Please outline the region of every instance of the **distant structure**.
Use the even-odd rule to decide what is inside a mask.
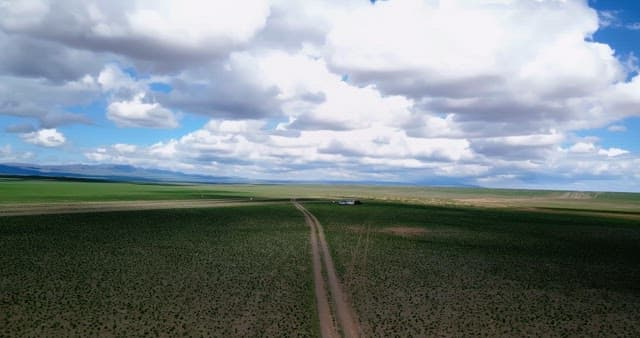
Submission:
[[[346,199],[344,200],[334,201],[334,203],[336,203],[339,205],[357,205],[362,204],[360,200],[354,199]]]

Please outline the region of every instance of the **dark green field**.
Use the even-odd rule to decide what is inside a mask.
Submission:
[[[358,313],[366,336],[549,336],[640,336],[640,226],[639,221],[534,212],[469,208],[454,208],[375,203],[367,203],[357,207],[340,207],[324,204],[314,204],[306,206],[324,225],[338,269]]]
[[[124,211],[0,217],[0,336],[58,336],[135,335],[208,336],[318,336],[319,330],[308,231],[303,216],[286,198],[291,197],[317,198],[304,204],[322,222],[336,268],[366,336],[640,336],[640,194],[632,194],[403,187],[248,185],[167,185],[0,179],[0,212],[24,204],[34,215],[48,210],[41,205],[109,201],[183,201],[207,199],[229,199],[238,204],[253,198],[271,198],[277,205],[227,206],[212,208]],[[367,198],[361,206],[340,207],[329,201],[344,196]]]
[[[277,206],[235,207],[212,209],[175,210],[36,216],[0,217],[0,336],[26,336],[167,335],[177,336],[200,335],[231,336],[263,335],[312,336],[317,333],[307,229],[301,214],[290,205]]]

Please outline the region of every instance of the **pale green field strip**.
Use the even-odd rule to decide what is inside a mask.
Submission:
[[[345,198],[351,198],[423,205],[472,206],[494,208],[535,208],[560,209],[564,212],[572,211],[626,213],[630,218],[640,214],[640,194],[628,193],[548,191],[469,188],[408,187],[307,184],[282,185],[274,184],[248,184],[174,185],[92,182],[71,182],[51,180],[9,180],[0,182],[0,204],[65,202],[114,201],[180,200],[253,199],[273,198],[286,199],[297,198],[328,199],[333,200]]]

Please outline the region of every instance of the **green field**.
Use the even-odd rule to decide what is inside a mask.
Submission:
[[[0,203],[30,203],[53,202],[79,202],[133,200],[173,200],[196,199],[239,198],[246,197],[245,193],[238,191],[232,191],[224,189],[213,189],[209,186],[154,184],[143,184],[112,182],[80,182],[74,181],[21,179],[6,179],[0,181]]]
[[[324,199],[354,198],[395,202],[410,204],[456,206],[480,206],[492,208],[541,208],[553,210],[595,213],[624,212],[640,219],[640,193],[584,192],[468,188],[410,187],[311,184],[282,185],[272,184],[219,184],[209,185],[187,184],[146,184],[99,182],[80,182],[52,180],[17,179],[0,179],[0,203],[42,203],[141,200],[239,199],[280,199],[301,198]]]
[[[0,216],[0,336],[170,335],[175,336],[319,336],[308,228],[302,215],[287,199],[295,197],[304,199],[306,208],[321,221],[336,268],[365,336],[640,336],[640,194],[452,188],[337,186],[322,185],[176,185],[0,179],[0,211],[27,204],[31,216]],[[90,202],[137,201],[185,201],[223,199],[242,201],[268,199],[281,204],[228,206],[175,209],[36,215],[48,210],[41,205]],[[340,207],[329,201],[345,197],[363,198],[363,206]]]
[[[599,336],[639,336],[640,329],[640,223],[632,220],[520,211],[423,206],[382,203],[368,203],[357,207],[338,207],[326,204],[308,204],[307,208],[324,224],[338,270],[358,313],[366,336],[546,336],[550,335]]]
[[[213,209],[200,209],[9,217],[0,217],[0,325],[0,336],[83,336],[112,335],[233,336],[313,336],[317,332],[307,229],[301,214],[291,205],[276,206],[236,207]]]

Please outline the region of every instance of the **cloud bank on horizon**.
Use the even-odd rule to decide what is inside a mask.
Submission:
[[[400,0],[378,1],[352,0],[296,1],[284,0],[92,1],[0,0],[0,125],[0,162],[74,163],[78,162],[127,164],[215,175],[267,179],[396,181],[409,183],[455,181],[486,186],[640,191],[640,77],[634,51],[621,51],[595,36],[600,32],[613,29],[639,35],[638,22],[622,20],[625,9],[601,10],[582,0],[432,0]]]

